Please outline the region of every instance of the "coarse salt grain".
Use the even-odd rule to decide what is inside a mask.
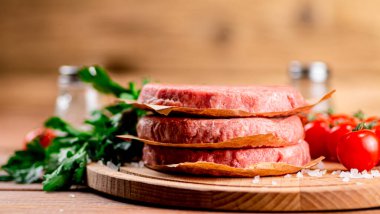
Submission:
[[[258,174],[257,177],[256,175],[252,181],[252,183],[256,184],[260,183],[260,177]]]
[[[380,177],[380,173],[379,170],[371,170],[371,174],[375,177]]]
[[[370,179],[372,179],[374,177],[370,174],[362,174],[363,178]]]
[[[278,184],[277,183],[276,181],[272,181],[272,185],[274,186]]]
[[[283,177],[286,178],[291,178],[293,176],[291,174],[287,174]]]
[[[350,180],[350,178],[349,177],[345,177],[341,180],[344,182],[349,182]]]
[[[323,172],[319,170],[321,169],[316,169],[314,170],[307,170],[306,173],[311,177],[322,177],[323,173]]]
[[[359,185],[363,185],[363,183],[361,182],[357,182],[354,184]]]
[[[144,162],[143,161],[139,161],[138,163],[138,167],[141,168],[145,167],[144,166]]]
[[[297,178],[303,178],[303,176],[302,172],[298,172],[296,175]]]
[[[116,165],[110,161],[107,161],[106,166],[114,170],[118,170],[120,168],[118,167],[120,166]]]
[[[341,172],[341,170],[336,170],[331,173],[333,175],[339,175]]]
[[[350,170],[350,173],[353,174],[358,174],[359,172],[359,170],[355,168],[354,168]]]
[[[75,194],[69,194],[69,197],[74,198],[76,197]]]
[[[133,167],[137,167],[135,168],[139,167],[139,163],[137,162],[132,162],[129,164]]]
[[[340,171],[339,177],[343,178],[348,177],[349,178],[351,174],[350,172],[342,171],[341,173]]]

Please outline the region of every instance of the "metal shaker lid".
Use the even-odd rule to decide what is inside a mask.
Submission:
[[[290,78],[294,80],[301,79],[307,79],[313,82],[318,83],[322,83],[327,81],[329,77],[330,73],[329,69],[326,63],[325,63],[321,61],[315,61],[306,66],[299,61],[292,61],[289,65],[288,71],[289,73]]]
[[[305,77],[306,72],[304,68],[304,67],[300,61],[291,61],[288,68],[288,71],[291,79],[301,79]]]
[[[322,83],[327,81],[329,77],[330,72],[326,63],[319,61],[314,61],[316,62],[312,62],[309,66],[308,73],[308,78],[312,81],[318,83]]]
[[[80,67],[76,66],[66,65],[64,65],[59,67],[59,74],[60,72],[59,80],[59,84],[68,84],[81,82],[80,81],[78,74]]]

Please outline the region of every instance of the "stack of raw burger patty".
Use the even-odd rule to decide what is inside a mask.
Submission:
[[[286,117],[266,118],[262,117],[234,118],[202,118],[194,116],[169,116],[149,115],[140,119],[137,128],[138,137],[149,140],[165,143],[192,144],[197,143],[211,143],[224,142],[236,138],[264,134],[272,134],[285,140],[288,144],[284,147],[272,148],[267,147],[253,148],[223,149],[207,149],[179,148],[145,145],[143,151],[143,161],[148,166],[152,166],[204,161],[240,168],[246,168],[253,164],[264,162],[281,162],[301,166],[309,162],[310,158],[308,145],[304,140],[304,130],[300,118],[296,115]],[[292,87],[266,86],[257,86],[235,87],[177,85],[148,84],[143,87],[138,102],[146,104],[195,108],[200,109],[228,109],[241,110],[252,113],[277,112],[288,111],[306,104],[300,93]]]

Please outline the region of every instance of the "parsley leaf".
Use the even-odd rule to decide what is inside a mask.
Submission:
[[[0,176],[0,181],[11,180],[21,183],[26,183],[39,182],[43,177],[43,190],[48,191],[55,191],[69,188],[73,184],[84,184],[86,167],[88,162],[102,161],[104,163],[111,162],[118,166],[128,161],[141,159],[143,144],[129,142],[116,137],[119,135],[128,134],[136,135],[136,126],[138,118],[146,113],[145,112],[134,108],[130,105],[123,103],[117,103],[93,112],[90,118],[84,121],[88,128],[85,132],[74,127],[67,122],[58,117],[51,117],[45,123],[45,127],[59,131],[57,136],[45,150],[41,145],[38,138],[29,143],[26,150],[22,151],[17,151],[2,168],[8,175]],[[112,80],[102,67],[96,66],[84,67],[79,71],[79,75],[82,81],[89,83],[101,93],[112,94],[119,98],[137,99],[141,90],[137,88],[133,82],[129,83],[129,88],[125,88]]]
[[[43,170],[45,155],[44,149],[39,142],[38,137],[31,142],[27,145],[27,149],[24,151],[16,151],[14,155],[10,158],[6,164],[2,166],[2,169],[8,173],[8,178],[13,180],[18,183],[33,183],[41,180],[43,174]]]
[[[117,83],[113,81],[102,67],[98,66],[92,66],[88,67],[83,67],[79,72],[80,79],[84,82],[91,83],[95,89],[102,93],[115,95],[116,97],[120,97],[120,95],[124,93],[129,94],[131,94],[131,90],[125,88],[121,86]]]

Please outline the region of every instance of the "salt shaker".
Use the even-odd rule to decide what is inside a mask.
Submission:
[[[292,61],[289,66],[288,71],[291,80],[291,84],[301,92],[306,99],[319,98],[326,94],[329,90],[329,83],[330,71],[326,63],[319,61],[312,62],[308,65],[304,65],[298,61]],[[332,108],[332,104],[330,100],[327,100],[315,106],[312,110],[316,112],[325,112]]]
[[[93,110],[99,109],[100,105],[98,93],[90,85],[82,83],[78,75],[79,67],[74,66],[64,65],[59,68],[60,75],[58,79],[58,86],[59,92],[56,101],[55,115],[60,117],[67,121],[73,125],[78,128],[84,128],[83,123],[84,119],[88,117]]]

